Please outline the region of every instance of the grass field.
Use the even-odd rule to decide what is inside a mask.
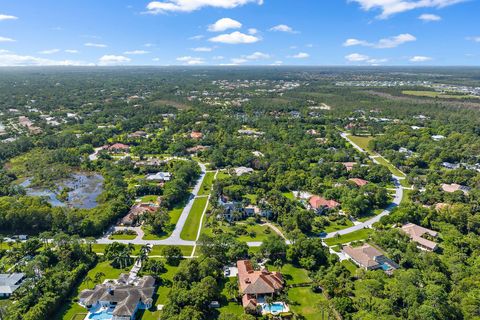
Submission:
[[[439,92],[433,91],[418,91],[406,90],[401,92],[403,93],[401,94],[420,97],[438,98],[447,99],[477,99],[480,97],[470,95],[456,94],[447,94]]]
[[[349,219],[345,219],[345,225],[339,224],[336,222],[330,222],[330,225],[326,226],[324,232],[328,233],[340,230],[353,226],[353,224]]]
[[[275,233],[268,226],[256,224],[251,225],[246,223],[242,224],[246,227],[247,234],[238,236],[236,236],[233,229],[225,222],[218,227],[221,228],[224,233],[230,233],[240,241],[245,242],[258,242],[266,240],[270,234]],[[202,233],[213,237],[213,228],[203,228]]]
[[[282,270],[279,270],[272,265],[268,265],[268,270],[271,271],[277,271],[281,272],[288,285],[311,283],[312,281],[308,275],[308,271],[304,269],[295,267],[291,264],[286,264],[280,269]]]
[[[375,160],[382,165],[386,166],[390,171],[393,175],[400,177],[405,177],[405,174],[400,171],[393,165],[384,158],[380,156],[378,157],[376,157]]]
[[[181,238],[184,240],[196,240],[197,234],[200,224],[201,217],[205,208],[207,204],[208,199],[209,198],[205,197],[195,199],[184,227],[181,233]]]
[[[371,141],[375,138],[371,136],[359,136],[349,135],[348,138],[349,139],[356,144],[362,149],[371,153],[373,151],[371,150],[370,150],[368,146],[370,141]]]
[[[290,288],[288,291],[288,297],[290,301],[289,305],[292,311],[303,316],[302,320],[303,319],[310,320],[322,320],[322,312],[321,308],[320,303],[326,301],[326,299],[323,294],[319,293],[314,293],[310,287],[300,287],[296,288]],[[324,320],[327,316],[326,311]]]
[[[368,239],[370,235],[373,231],[372,229],[361,229],[361,230],[350,233],[339,237],[335,237],[327,239],[325,239],[325,243],[330,246],[339,245],[339,244],[343,244],[355,241]]]
[[[154,245],[150,253],[149,252],[149,256],[158,256],[162,255],[162,250],[167,246],[163,245]],[[105,249],[107,245],[105,244],[95,244],[91,247],[95,253],[104,253]],[[192,254],[193,246],[178,246],[181,250],[184,256],[188,256]],[[139,254],[141,246],[139,245],[134,245],[134,250],[131,255],[137,256]]]
[[[211,191],[211,190],[215,175],[215,172],[207,172],[205,175],[204,179],[199,191],[198,195],[200,196],[205,195],[209,195]]]
[[[357,267],[352,261],[348,260],[344,260],[340,263],[343,265],[349,270],[352,275],[355,275],[356,273]]]
[[[109,239],[114,240],[132,240],[136,238],[138,236],[135,234],[116,234],[118,235],[113,235],[109,236]]]

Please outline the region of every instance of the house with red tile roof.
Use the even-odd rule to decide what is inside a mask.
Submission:
[[[256,312],[259,304],[265,301],[266,296],[273,296],[281,292],[284,287],[284,281],[282,275],[278,272],[271,272],[264,268],[258,271],[254,269],[250,260],[242,260],[237,261],[238,275],[238,283],[239,291],[242,296],[242,305],[246,310]]]
[[[200,132],[196,131],[192,131],[190,135],[191,138],[197,140],[201,139],[203,136],[204,135]]]
[[[355,162],[344,162],[341,164],[343,164],[347,171],[352,171],[354,166],[358,164]]]
[[[120,143],[116,143],[108,147],[108,151],[115,152],[128,152],[130,148],[130,146],[125,144]]]
[[[369,182],[366,180],[358,178],[352,178],[348,180],[354,183],[358,186],[361,187],[367,185]]]
[[[309,206],[310,208],[318,213],[322,213],[325,211],[332,210],[337,208],[341,205],[340,204],[334,200],[328,200],[322,197],[315,195],[316,196],[312,196],[309,200]]]
[[[471,190],[470,189],[469,187],[453,183],[454,184],[442,184],[441,187],[444,192],[451,193],[458,191],[462,191],[465,194],[469,194],[467,193]]]

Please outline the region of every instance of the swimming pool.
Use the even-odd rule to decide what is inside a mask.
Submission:
[[[265,303],[265,304],[262,305],[262,309],[264,313],[268,313],[277,314],[283,312],[287,312],[288,310],[288,309],[284,303],[280,302],[276,302],[271,304],[270,305]]]
[[[113,314],[111,310],[109,309],[103,309],[98,312],[89,314],[88,319],[97,320],[110,320],[113,318]]]

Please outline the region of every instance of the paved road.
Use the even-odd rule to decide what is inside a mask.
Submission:
[[[195,199],[198,195],[206,173],[206,166],[202,163],[198,163],[201,168],[201,174],[193,190],[189,200],[187,204],[184,208],[174,230],[169,238],[162,240],[144,240],[139,237],[135,239],[131,240],[112,240],[108,239],[109,234],[108,233],[103,237],[97,240],[97,244],[108,244],[114,242],[127,243],[131,243],[135,245],[143,245],[147,244],[156,245],[179,245],[194,246],[196,241],[189,241],[181,239],[180,235],[182,231],[187,219]]]
[[[345,229],[329,233],[324,238],[331,238],[337,235],[343,235],[351,233],[366,228],[371,228],[373,224],[379,221],[384,216],[389,215],[394,208],[400,205],[401,201],[402,201],[404,192],[403,191],[404,189],[401,185],[400,180],[405,178],[392,175],[395,187],[395,195],[394,199],[390,205],[382,212],[371,219],[364,222]],[[348,138],[348,135],[342,132],[341,136],[348,141],[351,145],[362,153],[366,153],[366,151],[361,148]],[[375,158],[377,156],[370,156],[370,159],[379,165]]]
[[[394,183],[396,188],[396,192],[395,197],[391,204],[382,212],[371,219],[364,222],[348,228],[341,230],[329,233],[324,238],[332,238],[338,234],[343,235],[357,231],[365,228],[369,228],[375,223],[379,221],[382,217],[390,214],[392,210],[400,204],[403,198],[403,189],[400,184],[399,177],[393,176]]]

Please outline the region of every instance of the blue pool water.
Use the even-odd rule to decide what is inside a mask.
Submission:
[[[94,313],[90,314],[89,319],[96,320],[110,320],[113,318],[113,314],[108,310],[103,310],[103,311],[96,313]]]
[[[382,270],[387,271],[391,270],[392,268],[391,266],[385,263],[384,263],[380,265],[382,269]]]
[[[266,312],[275,313],[279,313],[284,311],[284,307],[283,303],[278,303],[278,302],[270,305],[266,304],[263,305],[263,310]]]

